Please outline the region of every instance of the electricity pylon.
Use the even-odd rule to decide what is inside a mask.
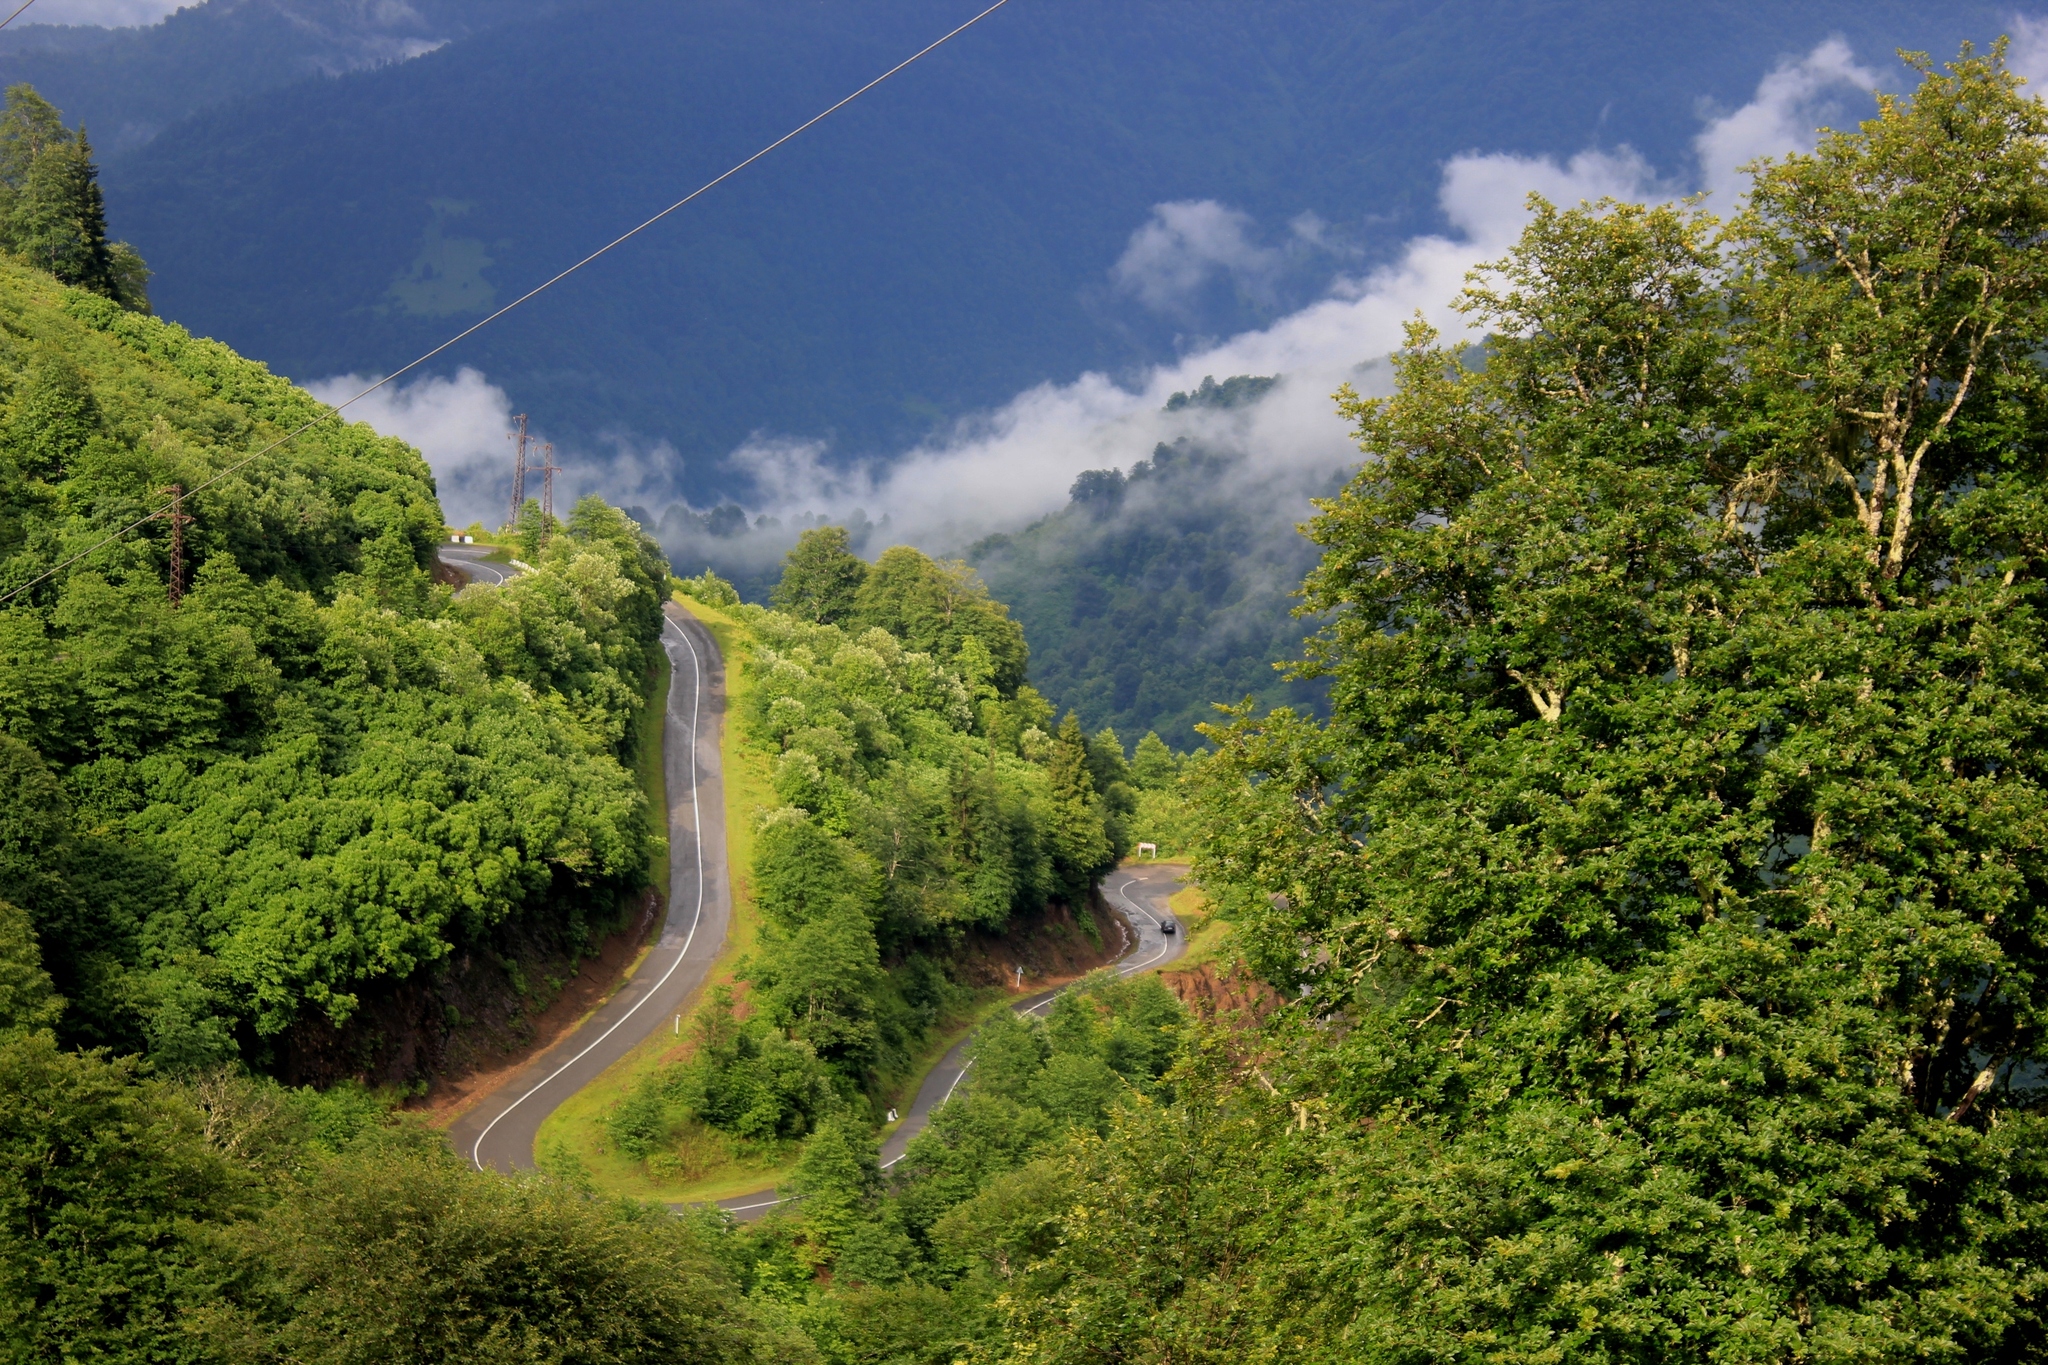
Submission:
[[[543,532],[544,537],[553,525],[553,486],[554,476],[560,469],[553,464],[554,449],[551,442],[543,445],[543,462],[539,469],[543,478],[541,504]]]
[[[184,589],[185,568],[182,529],[194,519],[182,513],[182,484],[174,484],[164,490],[172,500],[166,512],[159,514],[168,518],[171,530],[170,557],[170,572],[168,588],[169,604],[174,611],[180,604]]]
[[[516,449],[513,478],[510,524],[516,526],[525,498],[525,485],[527,469],[527,451],[529,439],[527,428],[528,418],[526,414],[520,414],[515,417],[519,430],[508,434],[508,439],[516,441]]]

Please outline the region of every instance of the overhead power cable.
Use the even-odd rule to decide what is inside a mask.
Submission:
[[[342,411],[429,361],[508,314],[765,157],[1004,7],[1010,0],[996,0],[993,4],[761,149],[495,311],[330,409],[184,491],[186,500],[289,443],[316,426],[339,416]],[[0,596],[0,606],[52,576],[166,514],[171,509],[168,502]]]
[[[4,29],[16,18],[33,4],[36,0],[24,0],[21,4],[10,13],[5,20],[0,20],[0,29]]]

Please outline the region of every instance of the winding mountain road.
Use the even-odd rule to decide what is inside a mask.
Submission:
[[[664,765],[669,804],[670,894],[658,941],[626,984],[567,1036],[546,1050],[450,1129],[452,1144],[477,1165],[507,1171],[534,1165],[534,1142],[541,1123],[553,1110],[677,1014],[686,1013],[724,945],[730,916],[720,744],[725,699],[723,661],[711,632],[674,603],[666,605],[662,641],[672,665],[664,739]]]
[[[550,1113],[676,1015],[688,1013],[725,944],[730,918],[720,743],[725,707],[723,660],[711,632],[673,602],[664,607],[663,646],[673,665],[664,730],[665,778],[669,796],[670,892],[659,939],[630,979],[609,1000],[449,1128],[451,1143],[477,1166],[507,1171],[533,1167],[537,1132]],[[1185,951],[1184,932],[1163,933],[1168,899],[1184,881],[1184,869],[1170,865],[1119,868],[1104,885],[1104,892],[1123,913],[1134,937],[1117,960],[1121,975],[1166,966]],[[927,1074],[903,1119],[881,1144],[883,1166],[892,1166],[957,1088],[970,1066],[964,1038]],[[483,560],[490,547],[442,546],[441,555],[474,583],[503,583],[519,570]],[[723,1199],[718,1205],[743,1219],[757,1218],[780,1202],[773,1188]],[[1025,997],[1011,1007],[1020,1014],[1038,1014],[1064,987]]]
[[[1120,867],[1104,882],[1104,893],[1123,911],[1137,938],[1117,960],[1120,976],[1164,967],[1185,953],[1185,926],[1170,935],[1162,932],[1162,920],[1170,914],[1166,903],[1185,881],[1185,868],[1169,865]],[[903,1158],[911,1141],[927,1127],[933,1114],[949,1100],[972,1065],[967,1057],[971,1036],[955,1044],[926,1076],[902,1121],[882,1142],[880,1153],[884,1170]],[[783,1201],[772,1188],[719,1201],[719,1207],[743,1220],[758,1218]],[[1021,1015],[1041,1013],[1067,987],[1058,987],[1019,1000],[1010,1007]]]
[[[493,563],[486,560],[485,556],[496,553],[498,546],[441,544],[438,551],[441,561],[463,575],[470,584],[482,583],[492,585],[501,584],[518,575],[519,569],[505,563]]]

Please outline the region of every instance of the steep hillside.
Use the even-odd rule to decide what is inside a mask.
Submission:
[[[455,599],[428,572],[442,525],[430,474],[415,450],[356,425],[322,424],[263,459],[213,481],[227,466],[324,410],[304,393],[222,346],[0,261],[0,593],[29,584],[0,611],[0,903],[25,916],[64,1005],[56,1027],[66,1040],[146,1053],[171,1071],[231,1060],[331,1076],[368,1064],[376,1042],[346,1033],[366,999],[516,925],[577,940],[639,879],[650,849],[645,805],[625,766],[657,627],[662,559],[615,511],[582,505],[532,576]],[[169,601],[170,525],[164,519],[37,580],[120,525],[147,514],[170,484],[187,487],[184,601]]]

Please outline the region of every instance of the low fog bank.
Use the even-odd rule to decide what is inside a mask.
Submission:
[[[1262,704],[1322,709],[1322,686],[1286,680],[1269,662],[1300,657],[1302,636],[1315,625],[1292,616],[1296,592],[1317,553],[1295,528],[1315,511],[1310,499],[1335,495],[1357,462],[1347,443],[1333,443],[1322,461],[1265,459],[1261,444],[1266,406],[1283,382],[1276,376],[1240,375],[1178,391],[1125,429],[1161,438],[1115,464],[1078,473],[1056,509],[1024,526],[958,543],[969,522],[948,525],[949,540],[924,542],[926,550],[967,560],[1023,625],[1031,648],[1031,679],[1063,709],[1076,709],[1091,732],[1109,725],[1128,743],[1154,729],[1179,750],[1200,745],[1197,723],[1217,719],[1212,702],[1253,696]],[[783,555],[805,528],[833,520],[815,512],[783,519],[728,503],[705,512],[677,503],[659,515],[638,506],[627,510],[661,537],[679,573],[712,567],[756,601],[766,597],[780,574]],[[860,509],[842,520],[854,550],[871,556],[908,538],[888,518],[875,522]]]
[[[892,538],[937,553],[956,552],[990,534],[1016,530],[1060,509],[1075,478],[1090,469],[1128,468],[1159,444],[1186,440],[1242,451],[1254,482],[1288,487],[1359,459],[1330,397],[1344,383],[1368,394],[1384,392],[1390,373],[1383,359],[1400,345],[1404,326],[1418,315],[1453,336],[1466,329],[1450,305],[1472,269],[1505,253],[1528,220],[1531,194],[1565,205],[1610,198],[1663,201],[1699,191],[1719,212],[1731,211],[1743,164],[1756,157],[1812,147],[1816,126],[1861,115],[1879,78],[1837,40],[1766,74],[1750,104],[1703,121],[1690,174],[1666,178],[1626,146],[1585,151],[1567,161],[1473,152],[1445,164],[1438,200],[1451,232],[1414,238],[1391,264],[1358,275],[1338,274],[1320,301],[1265,328],[1195,347],[1177,361],[1125,378],[1090,372],[1066,384],[1043,384],[888,462],[838,465],[823,442],[762,435],[723,460],[731,506],[663,514],[677,553],[759,578],[804,525],[819,519],[886,519]],[[1251,278],[1269,266],[1242,215],[1211,201],[1159,205],[1110,272],[1122,288],[1147,306],[1166,310],[1225,271]],[[1223,412],[1198,405],[1170,406],[1172,394],[1194,392],[1206,376],[1277,375],[1257,400]],[[2048,48],[2025,26],[2022,59]],[[1288,527],[1309,513],[1304,499],[1274,525]]]
[[[1280,698],[1265,660],[1295,656],[1304,625],[1286,614],[1314,551],[1294,530],[1361,459],[1330,397],[1344,383],[1368,395],[1385,392],[1404,326],[1418,316],[1453,337],[1466,331],[1451,305],[1471,270],[1506,253],[1528,219],[1531,194],[1562,205],[1610,198],[1661,202],[1700,192],[1716,212],[1733,212],[1747,161],[1813,146],[1817,127],[1863,116],[1880,78],[1832,40],[1766,74],[1747,106],[1704,118],[1688,173],[1666,177],[1626,146],[1589,149],[1567,160],[1471,152],[1445,164],[1437,195],[1449,231],[1415,238],[1388,265],[1331,279],[1321,300],[1264,328],[1193,346],[1178,360],[1122,377],[1090,372],[1064,383],[1044,383],[889,460],[844,461],[823,441],[763,432],[715,462],[727,500],[701,508],[678,498],[686,459],[668,446],[619,434],[595,449],[559,451],[558,507],[589,491],[627,507],[659,538],[682,574],[713,568],[758,601],[775,582],[784,555],[805,527],[844,523],[865,556],[902,542],[941,556],[970,558],[1027,619],[1040,677],[1061,704],[1081,705],[1090,725],[1155,716],[1188,738],[1189,715],[1174,697],[1145,694],[1147,674],[1249,655],[1264,672],[1251,692]],[[498,524],[509,509],[510,401],[476,370],[380,392],[350,411],[419,444],[433,462],[452,521]],[[1105,275],[1133,305],[1166,312],[1233,271],[1243,283],[1278,267],[1243,214],[1211,200],[1160,204]],[[1207,605],[1127,646],[1107,674],[1082,660],[1081,651],[1119,651],[1089,623],[1108,617],[1137,630],[1132,612],[1093,601],[1163,581],[1170,568],[1178,592]],[[2013,64],[2021,71],[2048,69],[2048,25],[2016,19]],[[362,382],[345,376],[314,389],[332,401]],[[1217,402],[1218,379],[1257,377]],[[1303,219],[1290,227],[1304,241],[1326,229]],[[1190,540],[1177,557],[1154,544],[1162,538]],[[1209,676],[1203,687],[1247,681],[1234,673]]]
[[[1155,445],[1148,456],[1125,467],[1086,471],[1073,482],[1066,507],[1018,532],[991,535],[970,548],[967,557],[1022,622],[1032,648],[1032,681],[1062,706],[1077,709],[1091,730],[1110,725],[1128,743],[1152,729],[1181,751],[1198,746],[1197,724],[1218,719],[1213,704],[1253,697],[1262,708],[1283,704],[1320,713],[1326,697],[1322,685],[1288,680],[1272,664],[1301,657],[1301,639],[1318,624],[1292,615],[1299,586],[1318,553],[1294,528],[1314,512],[1310,499],[1335,495],[1352,469],[1351,460],[1272,467],[1244,437],[1254,408],[1278,385],[1274,377],[1238,376],[1171,396],[1165,411],[1197,418],[1198,432]]]
[[[1470,270],[1507,250],[1527,220],[1530,193],[1564,204],[1607,197],[1659,200],[1705,191],[1718,211],[1732,208],[1739,166],[1753,157],[1812,146],[1816,125],[1861,115],[1879,78],[1837,40],[1766,74],[1750,104],[1704,120],[1689,172],[1666,178],[1625,145],[1587,150],[1567,160],[1474,152],[1446,162],[1437,195],[1449,232],[1413,238],[1392,262],[1367,272],[1332,276],[1321,300],[1262,329],[1193,345],[1173,362],[1121,377],[1096,372],[1026,390],[1001,408],[961,420],[932,440],[886,459],[849,462],[822,440],[765,431],[712,463],[730,498],[722,505],[690,508],[678,499],[686,457],[666,444],[621,432],[588,449],[558,450],[563,486],[651,510],[686,562],[712,553],[740,569],[777,558],[769,545],[792,540],[799,525],[864,517],[902,541],[936,552],[960,549],[991,533],[1017,529],[1060,508],[1080,472],[1132,464],[1161,442],[1203,436],[1204,411],[1166,408],[1172,393],[1194,391],[1205,376],[1278,375],[1278,384],[1231,420],[1256,460],[1276,473],[1356,458],[1329,396],[1342,382],[1375,392],[1407,321],[1418,315],[1455,334],[1463,324],[1449,306]],[[453,520],[492,520],[508,495],[510,400],[473,368],[379,392],[351,413],[420,444],[434,464]],[[1225,274],[1255,282],[1273,249],[1256,246],[1244,214],[1212,200],[1160,204],[1104,275],[1133,306],[1165,311]],[[2016,20],[2015,66],[2048,66],[2048,27]],[[359,377],[343,376],[313,386],[323,397],[347,396]],[[1298,220],[1287,231],[1305,239],[1328,229]]]

